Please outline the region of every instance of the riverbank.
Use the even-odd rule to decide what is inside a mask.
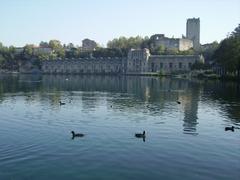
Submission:
[[[222,76],[217,74],[212,70],[195,70],[197,71],[193,71],[184,73],[173,73],[169,74],[159,73],[153,73],[143,74],[149,76],[166,77],[180,78],[185,79],[192,79],[209,80],[214,80],[231,81],[235,81],[240,82],[240,77],[231,75],[226,75]]]
[[[165,77],[174,78],[189,79],[193,79],[210,80],[214,80],[233,81],[239,81],[240,83],[240,77],[236,76],[229,75],[221,76],[215,73],[211,70],[194,70],[196,71],[187,72],[183,72],[166,73],[158,72],[140,73],[133,73],[119,74],[121,75],[140,76],[146,76]],[[40,71],[35,69],[34,70],[22,72],[9,70],[2,70],[4,69],[0,70],[0,75],[17,74],[45,74]],[[117,74],[94,74],[97,75],[111,75],[115,76]]]

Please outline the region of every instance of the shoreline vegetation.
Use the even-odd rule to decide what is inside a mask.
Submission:
[[[151,38],[138,36],[129,38],[123,37],[116,38],[108,42],[107,48],[101,47],[96,43],[88,39],[87,40],[95,43],[96,48],[89,50],[85,50],[81,47],[69,43],[68,45],[63,44],[58,40],[51,40],[48,42],[40,42],[39,46],[28,44],[21,48],[11,46],[7,47],[0,42],[0,74],[17,74],[21,72],[20,68],[29,63],[31,63],[33,67],[29,72],[37,73],[41,73],[41,65],[43,61],[49,60],[64,59],[84,58],[115,57],[126,57],[129,50],[133,48],[136,49],[149,48],[151,55],[203,55],[206,64],[200,63],[196,63],[192,65],[190,72],[174,72],[170,74],[166,74],[162,72],[140,74],[138,75],[143,75],[165,77],[165,76],[172,77],[189,78],[227,80],[240,80],[240,23],[231,34],[219,43],[215,42],[202,45],[199,50],[190,49],[186,51],[180,51],[173,49],[168,49],[160,45],[159,47],[153,46]]]

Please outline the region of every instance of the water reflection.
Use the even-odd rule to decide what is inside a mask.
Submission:
[[[66,108],[68,104],[81,106],[82,111],[89,111],[97,109],[101,105],[105,103],[114,110],[121,111],[141,112],[142,113],[160,117],[165,111],[172,112],[180,111],[184,116],[179,116],[183,122],[183,133],[197,135],[198,115],[198,108],[200,100],[205,101],[217,102],[222,105],[222,111],[226,113],[234,123],[240,123],[240,113],[239,100],[240,102],[239,84],[233,83],[226,83],[215,81],[206,82],[192,81],[189,80],[147,77],[131,76],[73,76],[47,75],[41,76],[18,75],[14,76],[0,76],[0,103],[3,103],[6,97],[10,97],[12,101],[15,101],[15,96],[20,95],[24,97],[26,102],[30,104],[36,101],[44,104],[48,103],[52,109],[59,109],[59,102],[66,102]],[[180,101],[180,106],[175,102]]]
[[[184,121],[183,125],[184,129],[183,130],[185,134],[190,134],[195,135],[199,134],[196,131],[196,127],[198,123],[197,121],[198,117],[197,115],[198,113],[198,105],[200,92],[201,88],[199,84],[190,82],[189,84],[188,82],[189,87],[187,88],[192,90],[187,92],[187,96],[181,96],[179,97],[183,103],[182,103],[184,110],[184,117],[183,121]]]

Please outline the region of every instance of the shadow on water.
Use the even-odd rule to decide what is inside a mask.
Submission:
[[[209,98],[213,101],[217,102],[222,105],[220,107],[222,111],[226,113],[226,114],[232,121],[232,123],[240,123],[240,84],[235,82],[227,82],[215,81],[211,81],[204,84],[203,94],[204,93]]]

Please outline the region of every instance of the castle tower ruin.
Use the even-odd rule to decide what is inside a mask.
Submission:
[[[200,45],[200,18],[189,18],[191,19],[187,19],[186,30],[186,38],[192,40],[193,42],[193,47],[195,50],[199,49]]]

